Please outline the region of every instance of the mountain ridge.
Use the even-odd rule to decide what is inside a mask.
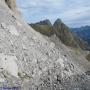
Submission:
[[[84,41],[74,35],[75,34],[71,32],[69,27],[64,24],[61,19],[57,19],[54,23],[53,26],[50,21],[50,20],[47,19],[36,23],[31,24],[33,23],[30,24],[32,27],[33,28],[37,31],[41,33],[50,37],[51,36],[54,34],[56,34],[56,35],[64,44],[68,46],[82,48],[83,49],[87,49],[87,45],[88,44],[84,43]],[[47,25],[47,26],[52,28],[50,30],[49,28],[47,29],[45,25]],[[44,25],[44,27],[39,27],[42,25]]]
[[[89,45],[90,47],[90,26],[88,24],[87,26],[83,26],[79,28],[71,28],[71,31],[75,33],[76,34],[78,34],[76,35],[86,41]]]

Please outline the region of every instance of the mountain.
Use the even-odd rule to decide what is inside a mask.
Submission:
[[[77,36],[81,38],[89,44],[90,47],[90,26],[83,26],[85,27],[75,28],[71,28],[71,31],[75,33],[76,35],[77,33]]]
[[[43,21],[41,21],[39,22],[34,24],[30,24],[32,27],[33,28],[37,31],[45,35],[50,36],[53,34],[53,30],[51,22],[47,19]]]
[[[69,27],[68,27],[59,19],[57,19],[54,24],[53,27],[56,34],[65,45],[73,47],[78,47],[85,48],[81,45],[84,45],[82,41],[78,38],[74,37],[76,36],[71,32],[70,31]]]
[[[78,36],[76,36],[70,31],[69,27],[68,27],[59,19],[57,19],[53,25],[52,25],[50,21],[46,19],[46,20],[41,21],[34,24],[30,24],[32,27],[33,28],[37,31],[45,35],[50,37],[55,34],[64,44],[71,47],[78,48],[87,49],[87,45],[88,44],[84,43],[84,41],[79,38],[76,37]]]
[[[59,19],[57,19],[54,24],[53,27],[56,34],[64,44],[70,46],[70,45],[75,46],[76,46],[76,43],[71,32],[70,32],[68,27]]]
[[[57,47],[54,42],[53,42],[47,37],[37,32],[26,23],[23,21],[21,17],[16,15],[14,12],[14,10],[10,9],[4,1],[5,0],[0,0],[0,89],[3,90],[90,90],[90,62],[85,59],[84,54],[75,52],[73,49],[71,49],[63,44],[62,41],[59,45],[61,46],[58,48]]]

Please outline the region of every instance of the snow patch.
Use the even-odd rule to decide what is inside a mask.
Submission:
[[[16,61],[17,60],[16,56],[10,56],[2,54],[0,54],[0,63],[1,65],[0,66],[5,70],[12,75],[16,77],[18,77],[18,67]]]

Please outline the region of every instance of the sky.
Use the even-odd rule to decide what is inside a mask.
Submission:
[[[79,27],[87,25],[90,25],[90,0],[17,0],[17,7],[19,11],[20,11],[23,18],[26,22],[30,23],[34,23],[45,19],[49,19],[52,23],[53,24],[57,18],[60,18],[67,26],[72,27]]]

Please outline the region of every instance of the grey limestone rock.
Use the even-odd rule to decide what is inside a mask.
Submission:
[[[56,44],[49,39],[47,37],[47,39],[42,35],[34,30],[24,22],[19,17],[15,16],[15,18],[12,17],[13,13],[12,11],[8,12],[9,8],[4,4],[0,3],[0,87],[4,86],[11,87],[18,87],[19,89],[20,90],[90,90],[90,76],[85,73],[85,72],[90,71],[90,63],[80,54],[76,54],[75,51],[72,50],[64,45],[65,44],[60,43],[60,47],[58,49],[56,45]]]

